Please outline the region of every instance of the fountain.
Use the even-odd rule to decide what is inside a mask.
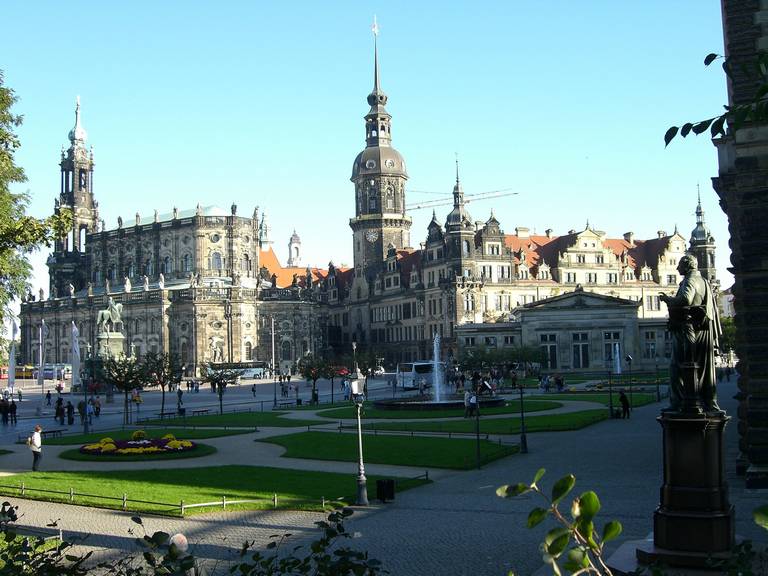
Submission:
[[[432,381],[432,397],[416,396],[387,400],[374,400],[374,407],[382,409],[430,410],[457,408],[464,408],[464,395],[450,394],[445,385],[445,365],[440,360],[441,339],[437,333],[433,340]],[[481,407],[498,406],[504,405],[505,399],[498,397],[484,397],[480,400]]]

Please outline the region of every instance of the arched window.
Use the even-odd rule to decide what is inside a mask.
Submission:
[[[183,256],[183,268],[184,272],[189,272],[192,270],[191,257],[188,253]]]
[[[377,204],[376,191],[373,189],[369,191],[369,210],[373,210],[372,211],[377,209]]]
[[[110,281],[115,282],[117,278],[117,271],[115,267],[111,265],[108,269],[108,276],[110,280]]]
[[[221,254],[218,252],[212,252],[210,260],[210,268],[216,270],[221,270],[223,267],[223,260]]]
[[[245,345],[245,360],[247,361],[251,361],[252,359],[252,346],[251,342],[246,342]]]
[[[386,208],[389,210],[394,210],[394,193],[392,189],[387,190],[386,204]]]
[[[134,277],[135,275],[135,267],[134,263],[130,260],[129,260],[126,266],[126,275],[130,278]]]
[[[140,332],[140,321],[139,319],[135,319],[134,322],[134,332],[135,334]]]
[[[291,341],[283,341],[281,345],[281,357],[283,361],[292,361],[292,356]]]
[[[189,352],[188,347],[189,349],[188,344],[186,340],[182,340],[181,345],[181,359],[182,363],[186,363],[189,361],[188,352]]]
[[[171,260],[170,256],[166,256],[163,260],[161,266],[161,272],[164,274],[171,274],[173,270],[172,260]]]
[[[95,284],[100,283],[101,279],[100,274],[100,270],[98,266],[97,266],[93,268],[93,269],[91,281]]]
[[[243,271],[248,271],[252,268],[251,267],[250,259],[248,254],[244,254],[241,262],[241,266]]]
[[[144,271],[145,269],[145,275],[150,276],[150,277],[154,275],[154,267],[153,262],[151,258],[148,258],[145,262]]]
[[[463,240],[463,255],[467,256],[470,252],[470,244],[468,240]]]

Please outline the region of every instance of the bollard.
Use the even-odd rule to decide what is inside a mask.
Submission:
[[[25,495],[25,483],[22,482],[20,489],[22,497],[23,496]]]
[[[74,500],[74,491],[72,487],[70,487],[69,492],[69,496],[70,502],[73,502]]]
[[[277,508],[278,502],[278,498],[276,493],[274,493],[273,498],[273,504],[275,508]]]
[[[322,507],[324,510],[326,505],[324,496],[320,498],[322,498]]]
[[[122,496],[122,507],[123,511],[126,511],[127,509],[127,494],[124,493]]]
[[[226,510],[226,496],[223,496],[222,498],[222,502],[223,510]]]

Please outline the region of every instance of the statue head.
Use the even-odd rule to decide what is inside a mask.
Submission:
[[[697,270],[698,266],[697,260],[695,256],[690,254],[685,254],[680,260],[677,268],[680,273],[684,275],[693,270]]]

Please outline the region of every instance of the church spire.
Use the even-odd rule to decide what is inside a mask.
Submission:
[[[366,116],[366,142],[368,147],[377,146],[390,146],[391,142],[391,117],[385,108],[388,98],[381,88],[380,83],[378,57],[378,49],[377,40],[379,31],[378,24],[374,16],[374,22],[372,28],[374,39],[374,84],[372,92],[367,97],[367,101],[370,106],[370,110]]]
[[[87,139],[87,133],[81,124],[80,113],[80,98],[78,95],[76,99],[75,120],[75,125],[69,133],[69,139],[73,146],[77,144],[83,145]]]

